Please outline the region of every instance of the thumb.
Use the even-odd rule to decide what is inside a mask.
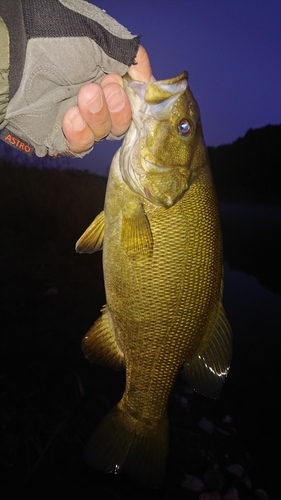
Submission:
[[[135,59],[137,64],[132,65],[129,69],[128,73],[132,79],[145,82],[152,81],[156,81],[152,74],[152,70],[148,54],[144,47],[140,45]]]

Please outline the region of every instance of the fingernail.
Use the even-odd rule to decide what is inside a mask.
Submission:
[[[70,124],[71,124],[74,131],[82,131],[85,127],[85,122],[81,116],[78,110],[76,110],[69,119]]]
[[[125,100],[124,96],[124,92],[120,89],[113,91],[107,98],[107,102],[108,108],[110,112],[117,112],[121,110],[124,106]]]
[[[94,99],[88,103],[88,108],[91,113],[97,113],[102,108],[103,102],[101,92],[98,92],[98,93]]]

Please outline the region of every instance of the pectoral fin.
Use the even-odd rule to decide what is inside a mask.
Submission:
[[[183,377],[192,388],[208,397],[217,398],[222,388],[230,366],[232,351],[232,338],[231,329],[226,317],[221,302],[218,307],[218,311],[216,319],[210,326],[201,350],[190,363],[185,363]]]
[[[122,244],[130,258],[147,258],[152,256],[153,248],[153,239],[149,221],[143,208],[139,205],[138,209],[131,214],[124,214],[122,219],[121,230],[121,238]]]
[[[112,368],[116,370],[122,370],[125,366],[124,357],[116,341],[115,335],[109,313],[105,305],[102,310],[102,314],[84,337],[82,343],[82,349],[85,356],[90,362],[95,363]]]
[[[77,253],[93,253],[102,249],[103,240],[104,236],[104,211],[102,211],[94,220],[82,235],[77,242],[75,248]]]

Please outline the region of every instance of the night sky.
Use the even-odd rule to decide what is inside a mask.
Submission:
[[[133,0],[90,0],[128,28],[134,35],[141,35],[141,42],[149,53],[155,78],[164,79],[176,76],[184,70],[188,70],[190,87],[200,107],[206,144],[212,146],[230,143],[243,136],[251,128],[257,128],[272,124],[281,124],[281,0]],[[62,167],[66,165],[74,168],[85,169],[106,176],[114,153],[120,145],[120,141],[105,141],[95,146],[94,151],[82,159],[64,160]],[[50,159],[45,165],[57,167],[61,161]],[[27,164],[26,157],[21,155]],[[31,165],[36,162],[32,158]]]
[[[156,80],[175,76],[185,69],[189,72],[190,86],[199,104],[202,116],[204,133],[207,145],[214,146],[232,142],[246,133],[249,128],[256,128],[271,124],[280,124],[281,117],[281,0],[263,0],[162,0],[158,2],[149,0],[93,0],[92,2],[123,24],[134,34],[142,35],[141,42],[148,51]],[[107,173],[113,153],[119,145],[104,140],[94,151],[83,160],[73,161],[72,165],[78,168],[85,168],[98,173]]]

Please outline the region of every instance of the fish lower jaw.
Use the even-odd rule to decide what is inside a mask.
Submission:
[[[146,173],[153,172],[167,172],[171,169],[168,167],[156,164],[151,162],[145,158],[141,156],[141,164],[142,168]]]
[[[141,164],[143,173],[140,176],[140,184],[143,188],[144,196],[154,204],[168,208],[174,205],[188,188],[188,179],[187,172],[185,178],[181,171],[186,169],[178,165],[169,166],[165,166],[153,163],[141,156]]]
[[[163,199],[158,198],[152,195],[150,191],[146,188],[144,188],[143,191],[144,196],[148,201],[150,205],[152,205],[157,208],[162,208],[160,207],[168,208],[174,205],[176,203],[175,202],[172,198],[168,196]]]
[[[163,193],[162,193],[160,197],[158,192],[158,196],[143,185],[142,181],[139,181],[142,185],[144,197],[154,205],[161,207],[170,207],[175,203],[172,197]],[[155,164],[147,160],[143,157],[141,157],[141,165],[144,172],[143,176],[150,173],[156,173],[160,175],[164,173],[166,174],[171,171],[171,168]]]
[[[171,197],[167,197],[166,204],[167,207],[170,207],[174,205],[174,201]]]

